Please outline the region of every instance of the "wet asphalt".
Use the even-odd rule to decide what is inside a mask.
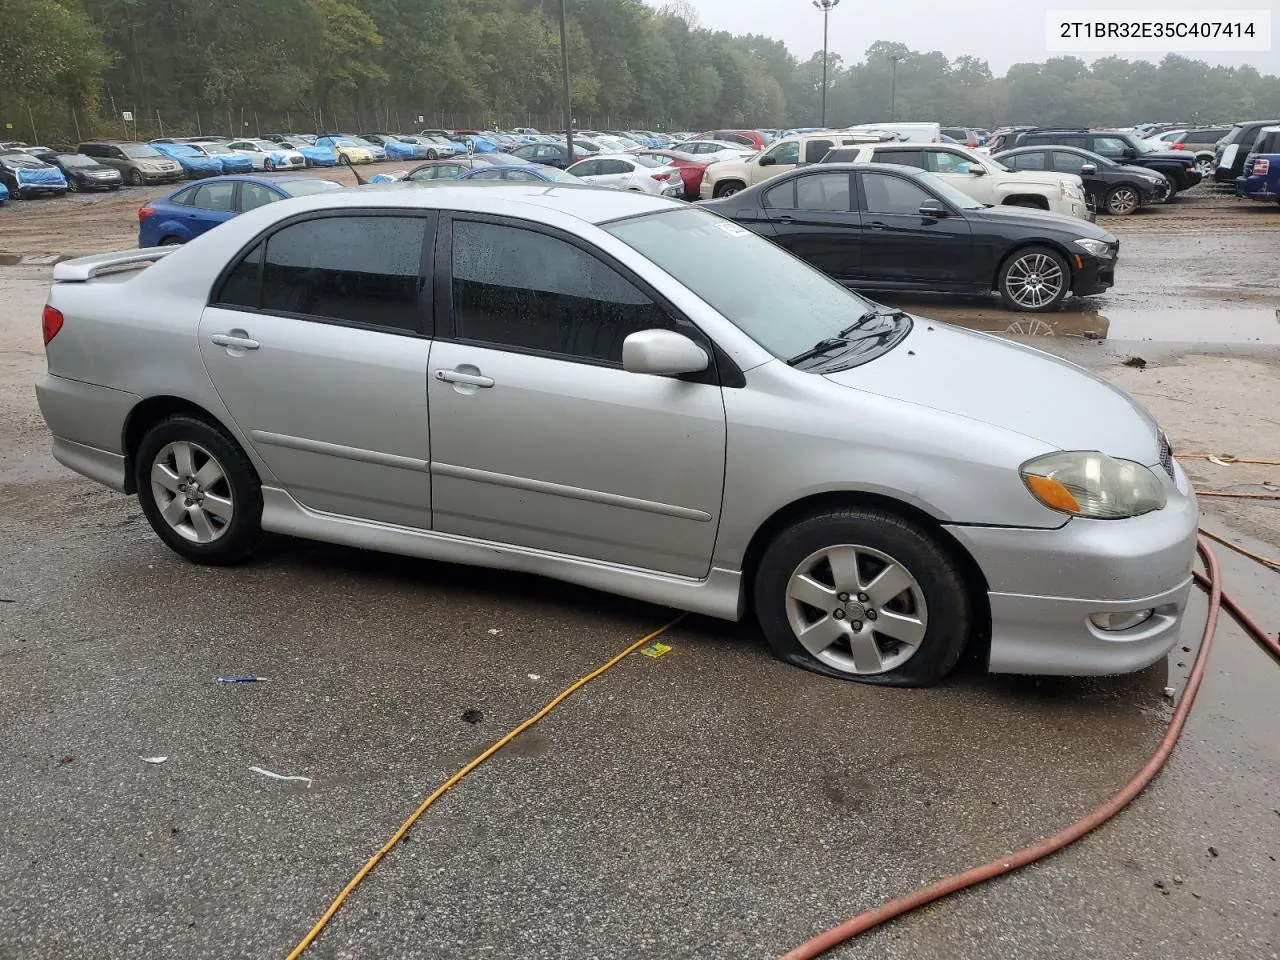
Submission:
[[[672,616],[664,610],[549,581],[278,539],[252,564],[228,571],[193,567],[169,553],[150,532],[134,502],[65,472],[50,460],[31,403],[0,448],[0,942],[0,958],[284,957],[353,874],[434,787],[554,694]],[[1128,677],[1085,680],[988,677],[972,664],[932,691],[886,690],[822,678],[775,662],[751,628],[688,617],[662,638],[673,650],[656,660],[636,654],[582,690],[448,794],[364,882],[305,956],[320,958],[769,958],[857,911],[1049,833],[1113,793],[1149,756],[1173,708],[1164,687],[1180,688],[1193,659],[1205,608],[1198,598],[1169,661]],[[1056,858],[896,921],[831,954],[841,958],[1192,958],[1280,958],[1280,672],[1224,617],[1196,708],[1180,746],[1155,784],[1112,823]],[[1276,575],[1220,549],[1228,589],[1265,624],[1280,625]],[[1154,236],[1133,242],[1137,291],[1104,301],[1114,310],[1158,284],[1167,245]],[[1067,337],[1037,344],[1070,354],[1138,348]],[[219,685],[216,677],[253,674],[268,681]],[[267,778],[249,767],[311,779],[311,784]],[[1229,308],[1206,296],[1207,320]]]

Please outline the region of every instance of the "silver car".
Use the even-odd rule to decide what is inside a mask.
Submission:
[[[43,320],[49,370],[36,389],[59,462],[116,490],[135,494],[158,537],[191,562],[226,565],[249,557],[265,531],[473,565],[532,572],[718,618],[754,617],[783,659],[826,674],[884,684],[924,685],[943,679],[972,644],[995,672],[1101,675],[1135,670],[1159,660],[1176,640],[1189,591],[1197,517],[1195,496],[1156,424],[1128,395],[1066,362],[1023,346],[886,309],[853,294],[773,244],[707,211],[648,195],[586,187],[502,184],[377,187],[284,200],[247,212],[184,246],[100,255],[59,263]]]

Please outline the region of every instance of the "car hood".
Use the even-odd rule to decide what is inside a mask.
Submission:
[[[1160,179],[1163,177],[1158,173],[1154,172],[1148,168],[1139,165],[1131,164],[1121,164],[1118,168],[1121,172],[1148,179]]]
[[[1094,450],[1147,465],[1159,463],[1158,428],[1148,413],[1125,392],[1070,362],[1024,345],[942,323],[916,318],[912,333],[894,349],[872,361],[841,372],[827,374],[827,379],[848,387],[972,419],[1038,440],[1058,450]]]
[[[1186,151],[1178,151],[1163,150],[1141,155],[1143,159],[1149,160],[1170,161],[1175,161],[1189,167],[1194,166],[1195,160],[1194,155],[1188,155]]]
[[[984,221],[1046,229],[1056,228],[1076,238],[1091,238],[1113,243],[1117,238],[1104,229],[1081,218],[1028,207],[1001,205],[965,211],[966,216]]]

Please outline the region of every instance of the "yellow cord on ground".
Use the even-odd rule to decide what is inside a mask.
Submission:
[[[1233,498],[1265,500],[1280,500],[1280,494],[1273,493],[1232,492],[1224,491],[1198,490],[1196,492],[1197,496],[1206,497]]]
[[[676,625],[685,615],[681,614],[665,625],[634,642],[606,663],[576,681],[561,692],[537,712],[514,728],[465,765],[438,788],[412,813],[381,848],[371,857],[337,896],[317,922],[288,955],[287,960],[296,960],[319,935],[348,897],[385,856],[389,853],[428,809],[447,792],[476,768],[519,735],[542,719],[573,693]]]

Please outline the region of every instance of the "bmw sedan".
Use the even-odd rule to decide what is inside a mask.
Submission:
[[[246,560],[267,531],[451,562],[530,572],[733,621],[751,615],[783,659],[831,676],[898,686],[939,682],[974,644],[994,672],[1101,675],[1137,670],[1162,658],[1177,638],[1188,597],[1198,515],[1194,495],[1157,424],[1129,395],[1069,363],[1029,348],[876,306],[745,228],[698,207],[642,194],[532,182],[337,191],[261,205],[184,246],[106,254],[58,263],[42,322],[48,369],[36,391],[61,464],[137,498],[156,535],[184,559],[213,566]]]
[[[981,204],[930,172],[894,164],[826,164],[800,168],[704,206],[781,245],[844,284],[859,290],[933,291],[982,294],[997,290],[1008,309],[1039,313],[1055,309],[1070,293],[1079,296],[1101,293],[1113,285],[1119,242],[1115,236],[1085,220],[1024,207]]]

